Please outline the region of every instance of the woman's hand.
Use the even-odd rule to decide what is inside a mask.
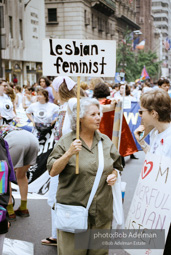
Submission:
[[[144,125],[140,125],[134,132],[135,137],[137,140],[138,142],[141,138],[140,134],[141,136],[141,134],[145,129]]]
[[[69,149],[68,152],[71,156],[78,153],[80,150],[81,152],[82,147],[82,143],[79,139],[75,139],[77,140],[74,140],[71,144]]]
[[[107,180],[106,180],[109,186],[110,184],[110,186],[114,185],[117,179],[118,174],[116,170],[113,170],[112,174],[111,174],[107,176]]]

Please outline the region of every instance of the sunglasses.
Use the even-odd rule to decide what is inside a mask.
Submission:
[[[148,111],[146,108],[145,110],[139,109],[138,111],[140,116],[141,115],[142,115],[144,111]]]

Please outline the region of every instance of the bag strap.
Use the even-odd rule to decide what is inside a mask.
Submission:
[[[99,164],[97,172],[95,179],[90,195],[87,205],[86,209],[89,210],[91,204],[93,200],[95,194],[99,185],[101,177],[103,172],[104,166],[104,161],[103,148],[101,139],[98,143],[98,154]]]

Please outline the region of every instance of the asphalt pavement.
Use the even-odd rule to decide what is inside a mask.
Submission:
[[[47,199],[28,199],[28,206],[30,213],[30,217],[24,218],[17,217],[17,221],[13,222],[9,231],[6,236],[7,238],[21,240],[33,243],[34,245],[34,255],[57,255],[56,246],[46,246],[41,244],[41,239],[51,236],[51,223],[50,208],[47,204]],[[125,219],[128,212],[129,208],[134,192],[137,182],[142,166],[144,158],[144,152],[138,152],[134,155],[140,159],[130,159],[129,156],[125,158],[126,164],[122,176],[122,181],[127,182],[124,204],[124,209]],[[110,255],[126,255],[126,252],[122,250],[110,250]],[[17,209],[19,205],[19,200],[16,198],[15,209]],[[23,255],[22,253],[17,255]]]

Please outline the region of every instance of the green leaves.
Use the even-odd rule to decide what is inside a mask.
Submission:
[[[132,32],[127,30],[123,36],[123,40],[121,41],[117,50],[116,57],[116,71],[119,72],[125,72],[125,80],[129,82],[131,81],[135,81],[136,79],[140,78],[143,67],[145,66],[150,77],[151,78],[158,78],[157,76],[160,70],[161,61],[158,61],[158,58],[156,53],[151,51],[151,50],[147,51],[141,50],[136,51],[138,50],[133,51],[132,46],[132,42],[130,34]]]

